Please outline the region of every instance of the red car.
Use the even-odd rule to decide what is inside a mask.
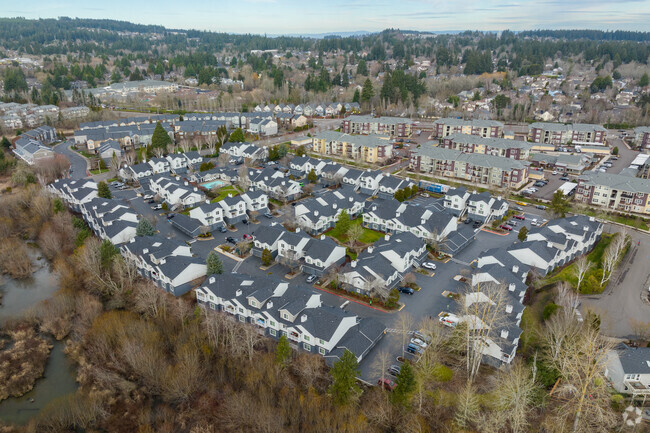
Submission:
[[[523,215],[514,215],[513,218],[520,220],[525,220],[525,216]]]
[[[511,231],[514,229],[510,226],[505,224],[503,224],[499,226],[502,229],[507,231]]]
[[[254,239],[253,238],[253,236],[249,234],[244,234],[243,237],[243,239],[250,240]]]
[[[393,391],[396,387],[396,383],[388,378],[384,378],[383,380],[381,379],[378,380],[377,384],[385,389],[389,391]]]

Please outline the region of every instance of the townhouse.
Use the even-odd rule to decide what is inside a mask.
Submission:
[[[448,209],[451,214],[457,217],[461,217],[465,212],[467,208],[467,202],[470,196],[470,194],[465,187],[459,187],[448,190],[443,199],[443,206]]]
[[[174,123],[173,128],[177,140],[190,139],[195,139],[212,140],[216,139],[218,129],[222,127],[226,127],[227,123],[225,121],[217,120],[196,120],[198,121],[184,120],[186,121]]]
[[[372,319],[354,316],[340,309],[323,305],[320,294],[310,289],[302,287],[289,287],[288,283],[279,280],[266,278],[262,279],[236,274],[225,274],[218,277],[210,277],[203,286],[196,290],[197,302],[202,308],[228,314],[241,323],[248,323],[262,330],[264,335],[277,339],[284,335],[293,347],[305,351],[322,355],[330,364],[341,356],[345,349],[351,350],[360,361],[382,337],[385,329],[384,325]]]
[[[634,129],[634,143],[638,149],[646,153],[650,152],[650,127],[646,126],[642,126]]]
[[[95,198],[97,198],[97,183],[90,180],[76,180],[70,178],[66,179],[58,179],[48,185],[47,188],[50,192],[62,199],[71,208],[75,211],[80,212],[82,205],[89,202]]]
[[[249,119],[248,124],[247,132],[257,135],[262,136],[267,136],[276,135],[278,132],[278,123],[271,118],[254,117],[256,118]]]
[[[218,202],[212,203],[206,199],[205,203],[194,208],[189,211],[189,217],[195,219],[202,225],[207,227],[212,230],[224,225],[224,209]]]
[[[248,158],[254,161],[265,161],[268,157],[268,150],[266,146],[262,147],[247,143],[233,142],[227,142],[221,146],[220,153],[224,153],[229,155],[233,158]]]
[[[165,158],[169,165],[169,169],[173,172],[177,174],[187,173],[188,168],[198,167],[201,163],[203,159],[198,152],[194,151],[190,151],[185,153],[173,154],[168,154]]]
[[[377,242],[358,255],[356,259],[345,265],[339,272],[339,279],[347,290],[363,294],[374,294],[397,287],[404,277],[414,266],[418,266],[426,259],[427,251],[425,242],[409,232],[405,232],[392,236],[386,235],[384,239]]]
[[[391,174],[384,174],[382,178],[379,181],[378,185],[379,187],[377,193],[378,197],[386,199],[393,198],[396,192],[403,189],[408,188],[412,189],[415,184],[408,178],[405,179],[390,175]]]
[[[241,196],[233,196],[232,194],[228,194],[228,196],[217,202],[223,210],[223,219],[228,225],[233,225],[247,218],[247,210],[246,203]]]
[[[362,215],[364,227],[393,235],[408,232],[425,241],[442,241],[458,229],[457,219],[449,212],[426,206],[418,206],[404,202],[399,202],[391,198],[383,201],[379,204],[371,204]]]
[[[313,137],[312,144],[312,150],[317,153],[324,155],[334,155],[344,157],[349,159],[358,160],[368,163],[383,163],[393,157],[393,146],[389,141],[389,136],[372,133],[365,135],[353,135],[331,131],[324,131]]]
[[[457,150],[466,153],[473,153],[490,155],[520,160],[527,160],[530,155],[531,145],[523,141],[489,137],[485,137],[460,133],[453,133],[444,137],[440,140],[439,147],[444,148]]]
[[[168,205],[170,209],[180,209],[195,206],[205,200],[204,194],[195,187],[190,186],[188,182],[182,183],[175,179],[165,175],[156,175],[149,179],[149,188],[153,194],[157,195]]]
[[[328,162],[317,158],[313,158],[306,156],[297,156],[292,159],[289,164],[289,170],[292,175],[300,178],[309,174],[313,170],[318,177],[321,174],[323,169],[328,165]]]
[[[466,211],[468,217],[475,221],[480,221],[484,223],[488,223],[493,219],[500,219],[504,217],[507,212],[509,206],[507,201],[498,196],[495,198],[487,192],[478,193],[474,192],[467,197],[466,206]]]
[[[95,234],[101,238],[110,240],[115,246],[130,241],[136,234],[136,227],[139,219],[137,214],[130,208],[122,204],[117,200],[99,198],[95,198],[81,205],[81,212],[84,219]]]
[[[489,138],[502,138],[504,125],[500,122],[491,120],[466,120],[455,118],[442,118],[435,121],[433,125],[433,132],[432,134],[434,138],[442,138],[457,133],[467,135],[471,135]]]
[[[249,178],[251,190],[259,190],[265,192],[268,196],[281,201],[292,201],[300,197],[302,190],[301,184],[284,176],[285,174],[267,167],[261,170],[249,170]]]
[[[312,235],[319,234],[335,226],[339,215],[344,209],[349,214],[350,219],[354,219],[363,211],[364,203],[364,198],[355,193],[352,187],[348,186],[332,191],[328,191],[317,197],[309,198],[297,203],[294,209],[297,224]]]
[[[377,117],[356,115],[352,115],[344,119],[341,126],[341,132],[348,134],[362,134],[367,135],[372,133],[377,134],[388,135],[394,137],[406,137],[411,135],[412,131],[412,122],[410,119],[395,117]]]
[[[121,158],[123,154],[123,150],[118,141],[112,140],[108,140],[101,144],[98,150],[98,155],[104,162],[108,166],[110,166],[113,160],[113,157],[117,158]]]
[[[180,296],[186,293],[195,286],[195,282],[206,275],[207,267],[204,261],[197,257],[193,257],[190,247],[180,240],[167,239],[159,235],[152,236],[134,237],[131,241],[120,246],[121,253],[128,262],[134,265],[140,275],[150,280],[163,290],[176,296]]]
[[[643,214],[650,214],[650,179],[645,179],[617,174],[596,172],[586,172],[579,176],[575,194],[575,200],[589,205],[602,207],[616,211],[628,213],[633,212]]]
[[[377,195],[380,187],[380,183],[382,179],[386,176],[381,170],[375,170],[367,169],[362,172],[357,181],[357,186],[360,193],[365,195],[372,196]]]
[[[41,141],[25,136],[20,136],[15,142],[12,150],[15,156],[26,162],[28,165],[33,165],[43,160],[54,157],[55,155],[54,151],[48,147],[44,146]]]
[[[103,143],[110,140],[118,141],[123,148],[136,148],[150,144],[156,125],[147,123],[139,123],[121,124],[117,121],[105,121],[103,122],[91,122],[81,125],[80,129],[74,131],[74,139],[76,145],[85,147],[88,152],[97,153]],[[172,140],[174,139],[174,131],[172,127],[164,122],[160,124],[169,135]]]
[[[320,182],[323,186],[327,187],[333,185],[338,185],[342,183],[344,176],[349,170],[348,168],[341,165],[333,162],[328,164],[321,170],[320,175]]]
[[[257,257],[261,257],[264,249],[270,250],[274,258],[278,255],[278,243],[281,238],[287,231],[280,225],[274,222],[268,227],[258,227],[252,234],[254,239],[251,250],[252,254]]]
[[[626,394],[630,394],[633,398],[640,397],[644,399],[650,396],[650,347],[632,347],[621,343],[608,353],[607,364],[605,374],[616,391]]]
[[[585,124],[563,124],[557,123],[535,122],[530,125],[529,130],[529,141],[536,143],[545,143],[555,145],[563,145],[570,142],[573,144],[585,144],[594,143],[604,145],[606,137],[606,129],[599,125]]]
[[[528,182],[529,162],[503,157],[483,154],[467,153],[457,150],[436,147],[425,145],[411,152],[410,167],[412,171],[425,173],[440,177],[463,180],[474,184],[504,188],[520,188]]]

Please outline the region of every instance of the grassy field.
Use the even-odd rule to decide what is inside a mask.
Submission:
[[[226,186],[219,189],[218,192],[218,196],[211,200],[212,203],[218,202],[222,200],[228,196],[228,194],[232,194],[234,196],[239,195],[240,191],[235,187],[231,185],[230,186]]]
[[[89,171],[92,175],[96,175],[110,171],[110,169],[92,169],[94,170],[89,170]]]
[[[359,240],[362,243],[367,244],[371,244],[382,238],[384,235],[383,233],[375,231],[362,227],[363,232]],[[348,241],[346,233],[341,232],[337,227],[335,227],[324,234],[331,237],[337,239],[340,243],[344,243]],[[352,221],[352,225],[357,225],[361,226],[362,220],[363,218],[359,217]]]

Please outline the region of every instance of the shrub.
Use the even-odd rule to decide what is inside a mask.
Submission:
[[[559,308],[562,308],[560,306],[552,302],[550,302],[544,307],[543,312],[543,320],[545,321],[549,319]]]
[[[453,374],[452,370],[448,367],[441,364],[435,364],[433,371],[433,377],[435,381],[442,382],[446,382],[451,381]]]

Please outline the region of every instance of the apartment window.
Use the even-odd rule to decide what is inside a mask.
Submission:
[[[239,316],[239,321],[241,322],[245,322],[245,317],[243,316]]]
[[[319,339],[319,343],[320,345],[324,345],[325,343],[323,339]]]
[[[311,350],[311,346],[309,344],[305,343],[303,343],[303,346],[305,350],[309,351]]]
[[[304,335],[304,340],[306,341],[310,341],[310,337],[306,335]]]
[[[319,353],[322,355],[325,355],[326,354],[326,350],[324,348],[320,347],[319,349]]]
[[[241,307],[239,307],[238,310],[241,314],[242,313],[244,312],[244,309]]]
[[[277,336],[277,331],[274,329],[270,329],[269,332],[271,336]]]
[[[289,320],[289,318],[287,313],[283,313],[282,316],[284,319]]]

